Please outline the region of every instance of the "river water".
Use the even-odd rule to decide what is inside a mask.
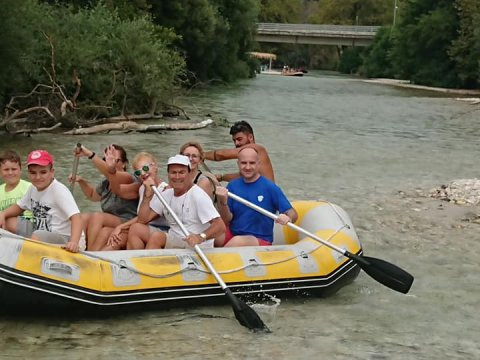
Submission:
[[[479,111],[465,103],[429,92],[410,90],[363,82],[357,79],[318,73],[300,78],[262,75],[234,86],[197,91],[183,104],[191,115],[208,113],[232,121],[246,119],[253,125],[257,141],[267,147],[275,169],[277,181],[291,199],[325,199],[342,206],[351,216],[367,255],[387,260],[411,272],[416,278],[409,295],[399,294],[381,285],[362,272],[354,283],[328,298],[282,299],[279,306],[256,304],[256,310],[273,331],[270,335],[253,334],[238,324],[229,305],[186,308],[131,314],[104,319],[73,319],[0,317],[0,358],[73,359],[95,358],[118,359],[153,359],[170,358],[205,359],[480,359],[479,285],[480,225],[464,221],[465,216],[479,213],[479,208],[463,208],[419,195],[434,187],[458,178],[473,178],[478,175],[480,152],[478,145],[480,133]],[[130,155],[142,150],[152,151],[163,162],[188,140],[197,139],[208,149],[232,146],[227,127],[209,127],[201,130],[140,134],[106,134],[72,137],[66,136],[36,135],[32,138],[3,136],[0,148],[14,147],[24,155],[38,146],[50,149],[57,159],[57,177],[64,181],[72,165],[71,148],[79,141],[97,151],[110,142],[125,145]],[[223,172],[235,169],[235,162],[210,163],[212,169]],[[80,174],[94,179],[95,172],[85,159],[81,161]],[[82,210],[93,210],[96,206],[84,201],[78,187],[74,192]]]

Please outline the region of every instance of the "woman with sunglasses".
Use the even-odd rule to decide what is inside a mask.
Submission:
[[[137,182],[131,184],[127,184],[116,182],[114,174],[109,175],[109,179],[112,178],[111,182],[113,191],[125,198],[130,199],[134,198],[138,199],[138,202],[137,213],[143,201],[151,202],[152,196],[151,191],[146,191],[144,183],[148,178],[148,183],[154,183],[161,192],[167,185],[158,175],[158,164],[155,158],[150,153],[142,152],[135,156],[133,163],[134,172]],[[168,230],[168,225],[165,219],[158,217],[146,224],[138,222],[138,216],[113,228],[103,228],[98,238],[99,244],[102,245],[98,250],[116,250],[125,249],[129,233],[147,235],[153,232]]]
[[[81,213],[82,221],[87,237],[88,250],[98,250],[97,242],[97,238],[100,232],[103,227],[114,227],[136,216],[136,210],[138,203],[136,199],[127,200],[120,197],[114,193],[111,189],[110,183],[107,178],[103,179],[96,187],[77,174],[74,180],[71,174],[68,181],[73,182],[77,182],[85,196],[90,200],[95,202],[99,202],[102,212],[86,213]],[[136,180],[127,172],[128,158],[125,150],[121,145],[112,144],[105,148],[103,158],[97,156],[95,152],[82,145],[80,149],[75,149],[74,154],[79,157],[87,157],[100,172],[105,175],[114,170],[117,174],[118,182],[127,183],[131,183]],[[110,155],[110,165],[106,162],[106,155],[108,151]]]
[[[190,159],[191,167],[191,175],[194,184],[196,184],[206,192],[215,204],[217,203],[216,196],[216,186],[220,184],[214,175],[208,172],[202,172],[199,167],[203,164],[204,160],[204,152],[202,146],[198,142],[190,141],[181,146],[179,154],[186,156]]]

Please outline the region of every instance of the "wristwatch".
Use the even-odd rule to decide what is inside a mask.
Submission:
[[[207,235],[204,233],[200,233],[199,236],[203,239],[201,240],[206,241],[207,239]]]

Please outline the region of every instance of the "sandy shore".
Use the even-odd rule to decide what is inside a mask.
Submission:
[[[395,86],[399,87],[415,89],[431,91],[440,92],[448,94],[460,95],[464,95],[475,96],[467,99],[473,103],[480,103],[480,90],[460,89],[455,89],[434,87],[412,84],[407,80],[400,80],[392,79],[378,78],[376,79],[366,79],[361,81],[372,83],[382,84]]]
[[[392,261],[395,259],[394,255],[399,257],[399,265],[401,262],[401,254],[419,251],[447,251],[452,246],[467,251],[473,239],[477,239],[480,228],[480,205],[462,205],[432,197],[422,190],[414,191],[401,191],[386,197],[382,197],[371,203],[371,208],[355,215],[354,220],[359,237],[364,241],[367,250],[378,254],[384,253],[389,255]],[[407,268],[408,261],[403,258],[403,263]]]

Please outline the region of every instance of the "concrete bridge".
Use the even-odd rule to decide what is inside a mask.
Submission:
[[[309,44],[347,46],[367,46],[371,44],[380,26],[356,26],[334,25],[295,24],[268,23],[258,23],[257,32],[255,39],[259,42],[271,42],[286,43]]]

